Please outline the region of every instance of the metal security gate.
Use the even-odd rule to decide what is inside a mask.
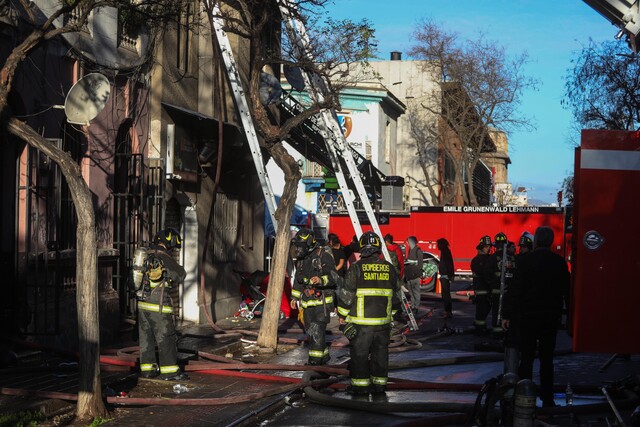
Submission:
[[[66,292],[74,293],[76,288],[75,277],[75,240],[76,220],[75,211],[66,184],[58,167],[46,156],[34,148],[28,146],[17,160],[16,201],[17,234],[16,241],[16,285],[21,288],[19,292],[28,309],[28,324],[24,330],[26,334],[38,335],[57,334],[60,329],[60,297]],[[62,140],[49,140],[60,148]]]
[[[158,229],[162,223],[162,209],[164,198],[164,170],[162,161],[155,159],[146,159],[140,154],[116,153],[116,164],[114,176],[114,216],[113,245],[119,255],[113,271],[112,283],[119,296],[121,315],[134,315],[130,297],[127,291],[131,277],[133,253],[136,247],[147,244]]]

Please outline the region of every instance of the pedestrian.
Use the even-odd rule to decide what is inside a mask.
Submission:
[[[138,319],[140,350],[140,363],[141,375],[146,378],[158,377],[170,381],[177,381],[189,379],[188,374],[181,372],[177,362],[177,345],[176,330],[174,320],[174,310],[169,292],[171,288],[183,282],[186,276],[184,268],[175,261],[173,254],[181,248],[181,238],[177,230],[170,227],[157,232],[146,254],[145,264],[143,268],[142,288],[138,291]],[[158,358],[156,358],[156,345],[158,350]]]
[[[487,235],[480,238],[479,244],[476,246],[477,254],[472,260],[471,265],[474,295],[473,301],[475,305],[475,315],[474,326],[476,334],[483,334],[487,331],[486,324],[486,319],[491,310],[490,299],[490,294],[494,273],[490,266],[490,253],[492,246],[491,237]]]
[[[326,328],[334,308],[334,296],[337,283],[340,279],[335,269],[335,264],[332,256],[326,251],[324,246],[319,245],[313,232],[303,227],[296,234],[291,243],[290,253],[295,262],[296,269],[292,292],[291,308],[301,307],[303,311],[303,321],[309,339],[308,365],[325,365],[330,359],[329,351],[325,338]]]
[[[400,307],[399,292],[401,292],[399,279],[395,269],[390,262],[381,257],[382,241],[376,233],[367,230],[359,239],[361,258],[348,269],[344,284],[338,291],[338,310],[339,320],[344,333],[350,340],[350,361],[349,366],[351,382],[348,391],[354,394],[381,394],[385,392],[388,379],[388,349],[390,338],[392,317]]]
[[[341,276],[345,275],[347,269],[346,260],[346,256],[342,245],[338,236],[334,233],[330,233],[327,240],[329,249],[331,247],[331,253],[334,259],[336,270]]]
[[[408,248],[405,264],[405,279],[411,298],[411,306],[414,313],[417,313],[420,305],[421,297],[420,289],[422,273],[423,273],[423,254],[421,249],[417,243],[417,238],[414,236],[408,236],[407,241]]]
[[[440,252],[439,270],[441,287],[442,300],[444,304],[444,312],[442,316],[444,318],[452,318],[452,313],[451,282],[454,278],[455,272],[453,258],[448,240],[444,238],[437,239],[437,247]]]
[[[344,247],[344,251],[347,262],[346,268],[348,269],[350,265],[356,262],[359,258],[359,245],[358,236],[354,235],[351,242],[346,246]]]
[[[553,395],[554,374],[553,355],[555,349],[557,332],[561,323],[562,310],[567,307],[570,275],[564,258],[550,250],[555,236],[551,227],[541,226],[536,229],[533,244],[534,249],[519,261],[514,281],[510,290],[511,295],[506,301],[502,325],[508,331],[511,327],[511,320],[517,318],[520,324],[520,347],[521,359],[518,372],[520,378],[532,379],[534,357],[537,349],[540,362],[540,396],[544,407],[555,406]]]
[[[504,332],[499,319],[501,310],[500,303],[502,293],[509,285],[513,277],[515,269],[515,254],[510,253],[509,248],[509,242],[505,233],[500,232],[495,235],[493,246],[494,244],[495,249],[490,258],[489,262],[494,274],[492,283],[490,300],[491,308],[492,327],[491,332],[497,336],[501,336]]]
[[[401,249],[400,249],[399,245],[395,244],[393,237],[391,234],[388,233],[383,237],[389,253],[392,258],[392,262],[396,268],[399,275],[400,280],[402,281],[404,277],[404,267],[405,269],[404,260],[404,256]],[[395,254],[395,261],[397,262],[397,266],[394,262],[394,258],[392,254]]]

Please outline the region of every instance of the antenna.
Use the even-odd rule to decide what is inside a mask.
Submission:
[[[92,73],[85,76],[73,85],[66,97],[64,107],[68,122],[73,124],[86,125],[100,113],[104,108],[109,97],[111,88],[108,79],[103,75],[99,73]]]

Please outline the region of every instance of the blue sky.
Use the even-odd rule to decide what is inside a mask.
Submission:
[[[412,45],[411,36],[417,22],[423,18],[430,18],[442,24],[444,28],[458,32],[462,39],[474,38],[481,31],[489,39],[498,41],[512,54],[528,53],[530,61],[525,72],[539,81],[538,90],[524,93],[520,114],[530,118],[535,126],[534,131],[514,131],[509,136],[511,163],[509,170],[509,178],[514,187],[523,186],[529,189],[529,197],[549,203],[556,201],[556,194],[564,177],[573,172],[573,144],[579,142],[579,135],[572,129],[570,112],[562,108],[560,102],[564,92],[564,79],[575,55],[591,38],[595,41],[612,40],[618,30],[581,0],[337,0],[328,9],[329,15],[336,19],[349,18],[356,21],[366,17],[375,27],[380,59],[388,59],[391,51],[403,51],[403,59],[412,59],[406,54]]]

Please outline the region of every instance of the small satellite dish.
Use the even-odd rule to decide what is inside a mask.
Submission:
[[[111,87],[109,81],[104,75],[97,73],[92,73],[85,76],[73,85],[73,86],[66,96],[64,108],[68,123],[86,125],[100,113],[105,106],[110,94]]]
[[[260,100],[262,104],[266,106],[276,102],[282,95],[282,88],[277,78],[271,74],[263,72],[262,71],[260,77],[259,92]]]
[[[283,71],[286,79],[291,86],[294,90],[300,92],[304,90],[305,86],[305,82],[302,73],[301,69],[298,67],[292,67],[284,64]]]

